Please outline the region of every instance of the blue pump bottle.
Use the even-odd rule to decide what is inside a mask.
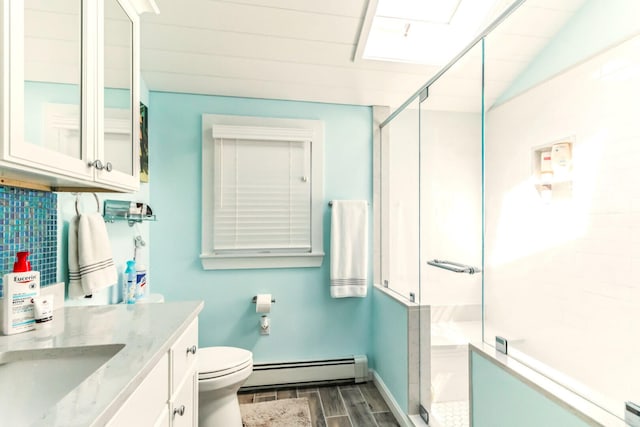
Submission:
[[[128,260],[126,268],[124,274],[124,293],[123,297],[124,301],[128,304],[134,304],[136,300],[136,277],[135,260]]]

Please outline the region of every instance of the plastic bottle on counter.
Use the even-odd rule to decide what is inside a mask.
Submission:
[[[134,304],[136,300],[136,277],[135,260],[128,260],[126,268],[124,272],[124,285],[123,300],[128,304]]]
[[[39,296],[40,286],[40,273],[36,271],[32,271],[30,263],[27,259],[29,252],[23,251],[17,253],[17,259],[14,265],[13,272],[3,275],[3,295],[2,304],[3,308],[2,325],[2,330],[3,334],[8,335],[35,329],[35,322],[33,304],[33,298]]]
[[[141,264],[136,264],[136,300],[147,297],[148,293],[147,274],[145,265],[140,263]]]

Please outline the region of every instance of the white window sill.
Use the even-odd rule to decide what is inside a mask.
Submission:
[[[320,267],[323,261],[324,253],[320,252],[318,253],[288,254],[278,253],[256,254],[221,254],[205,253],[200,255],[203,269],[208,270],[238,269],[278,268]]]

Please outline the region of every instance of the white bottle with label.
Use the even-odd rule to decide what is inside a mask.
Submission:
[[[571,143],[567,142],[555,143],[551,148],[551,165],[554,176],[558,179],[565,180],[570,179],[570,175],[572,163],[572,154]]]
[[[144,264],[136,263],[135,268],[136,266],[136,300],[148,297],[149,293],[148,290],[147,275],[146,268]]]
[[[7,335],[34,330],[35,324],[33,298],[39,295],[40,285],[40,273],[35,271],[30,271],[30,264],[27,260],[28,252],[18,252],[18,259],[14,265],[14,272],[3,275],[3,313],[2,326],[3,334]]]

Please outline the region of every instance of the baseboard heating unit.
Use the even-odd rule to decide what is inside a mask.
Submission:
[[[254,364],[253,372],[244,384],[242,389],[279,386],[340,382],[352,382],[359,383],[367,381],[369,376],[367,358],[364,354],[343,358],[296,362],[268,363]]]

